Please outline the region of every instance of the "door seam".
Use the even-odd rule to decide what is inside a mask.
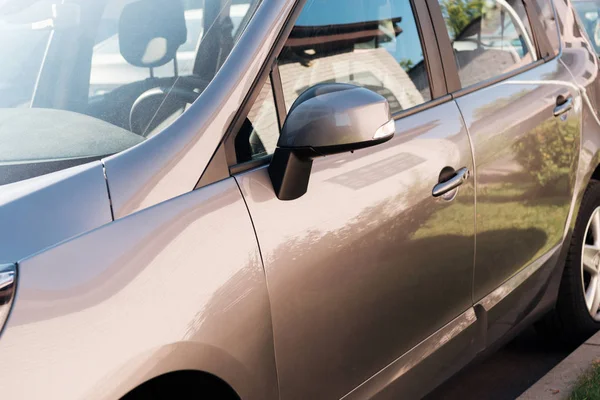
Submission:
[[[256,243],[258,250],[263,270],[263,274],[267,293],[267,297],[269,308],[269,315],[271,324],[271,328],[273,341],[273,349],[277,387],[278,398],[281,399],[280,388],[280,384],[279,375],[278,358],[276,354],[275,337],[274,326],[272,312],[271,296],[270,293],[268,280],[266,274],[265,262],[263,257],[260,243],[256,228],[249,207],[239,183],[236,176],[232,176],[241,196],[245,206],[254,232]]]
[[[469,144],[471,151],[471,156],[473,168],[473,186],[474,194],[473,198],[474,204],[474,213],[473,217],[474,231],[474,246],[473,257],[472,278],[471,301],[472,305],[476,304],[474,298],[475,290],[475,278],[476,268],[477,246],[477,198],[478,188],[477,171],[475,149],[472,137],[470,133],[461,109],[457,101],[453,99],[458,111],[468,138]]]
[[[102,164],[103,174],[106,186],[109,205],[111,216],[112,221],[115,221],[115,216],[113,206],[112,198],[108,180],[104,160],[100,160],[101,164]]]

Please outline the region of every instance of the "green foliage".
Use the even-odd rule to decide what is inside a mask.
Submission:
[[[593,365],[591,370],[584,374],[579,381],[577,386],[571,394],[568,400],[600,400],[600,364],[597,360]]]
[[[414,64],[412,60],[406,58],[399,61],[400,66],[406,71],[408,72],[409,71],[414,67]]]
[[[563,122],[558,119],[551,119],[526,134],[513,144],[513,148],[516,153],[516,159],[541,187],[546,187],[556,182],[565,172],[570,170],[573,162],[573,149],[577,144],[575,140],[579,129],[579,124],[577,120],[573,119],[567,122]]]
[[[440,4],[444,15],[446,19],[446,23],[451,34],[452,34],[452,38],[456,38],[472,20],[481,16],[485,5],[485,0],[442,0]]]

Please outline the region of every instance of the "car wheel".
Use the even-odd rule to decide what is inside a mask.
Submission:
[[[587,338],[600,329],[600,181],[592,181],[585,192],[571,239],[556,306],[554,311],[536,325],[537,330],[546,335],[550,334],[558,337],[568,343],[579,343]]]

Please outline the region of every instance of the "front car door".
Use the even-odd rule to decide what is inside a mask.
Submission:
[[[39,75],[0,92],[2,121],[0,131],[0,216],[3,232],[0,236],[0,279],[7,281],[6,265],[17,264],[17,291],[9,314],[4,291],[0,291],[0,384],[3,398],[116,399],[151,379],[181,373],[194,375],[191,386],[210,376],[245,399],[278,399],[269,299],[256,237],[245,203],[234,178],[228,177],[193,191],[208,161],[202,154],[213,153],[231,121],[220,116],[236,111],[245,93],[239,80],[255,78],[263,47],[270,48],[268,32],[279,32],[276,19],[268,13],[286,14],[286,1],[252,1],[222,9],[220,0],[187,3],[171,0],[119,1],[92,0],[76,4],[54,4],[60,17],[77,7],[77,24],[68,18],[56,26],[44,21],[50,41]],[[250,31],[232,51],[230,47],[232,35],[215,22],[212,34],[189,38],[218,49],[223,61],[231,51],[231,61],[202,72],[223,73],[213,81],[218,90],[203,93],[183,115],[148,141],[129,131],[129,121],[119,128],[116,113],[97,113],[97,119],[82,111],[83,107],[105,103],[129,116],[131,96],[118,96],[126,88],[153,83],[143,80],[123,83],[122,71],[91,64],[95,31],[113,27],[140,39],[138,50],[150,49],[144,40],[165,39],[170,31],[184,32],[190,25],[185,14],[206,16],[207,7],[222,10],[219,19],[230,24],[244,11],[244,22],[237,24],[239,31]],[[36,6],[53,11],[52,1],[16,2],[0,10],[0,41],[12,46],[0,46],[0,55],[14,48],[29,51],[33,32],[26,32],[37,19]],[[57,104],[26,108],[23,87],[36,88],[29,94]],[[98,67],[107,81],[102,90],[94,90],[89,70]],[[20,24],[14,27],[3,22],[12,7]],[[137,25],[123,22],[123,10],[129,7]],[[71,53],[87,60],[87,64],[71,64]],[[22,63],[27,72],[40,66],[31,61]],[[158,184],[160,196],[146,196]],[[194,160],[194,165],[177,168],[188,159]],[[49,70],[60,70],[50,83]],[[178,388],[186,394],[189,390],[178,380]],[[89,88],[95,98],[86,103]],[[240,54],[240,48],[259,56]],[[50,173],[79,163],[84,165]],[[106,14],[96,12],[106,4]],[[74,103],[78,109],[62,108]],[[237,90],[235,98],[228,84]]]
[[[522,311],[540,298],[551,267],[540,280],[534,290],[521,290],[509,296],[520,276],[528,277],[544,265],[556,265],[558,251],[563,240],[575,184],[575,171],[578,160],[581,124],[581,95],[562,59],[541,46],[557,40],[546,35],[548,30],[540,8],[525,0],[486,0],[463,21],[451,11],[451,1],[429,1],[433,20],[440,21],[436,29],[444,57],[449,89],[453,93],[473,142],[475,158],[477,211],[476,236],[476,257],[474,279],[474,302],[480,302],[489,313],[488,320],[488,340],[493,341],[515,325],[526,313]],[[503,307],[493,307],[506,298]]]
[[[442,172],[473,168],[470,142],[457,105],[444,94],[445,84],[440,74],[431,75],[427,72],[439,67],[437,49],[424,4],[411,6],[409,1],[376,2],[357,0],[350,2],[313,1],[306,4],[280,55],[272,75],[274,91],[268,82],[260,92],[235,143],[237,160],[248,164],[234,167],[236,177],[252,217],[262,254],[271,303],[281,398],[362,398],[402,390],[401,394],[418,396],[425,385],[429,390],[439,378],[460,366],[458,359],[471,353],[475,317],[471,300],[474,241],[474,179],[468,179],[458,192],[434,199],[432,192]],[[314,163],[307,194],[294,201],[281,201],[276,197],[265,165],[276,144],[279,133],[276,112],[282,121],[288,108],[305,89],[322,82],[350,82],[378,92],[388,99],[396,120],[396,135],[390,142],[374,148],[318,159]],[[415,378],[416,365],[427,367],[427,386]],[[452,339],[435,363],[422,362]]]

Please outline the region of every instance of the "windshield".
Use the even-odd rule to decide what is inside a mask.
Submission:
[[[579,15],[581,21],[595,49],[596,53],[600,54],[600,24],[599,20],[600,12],[600,0],[594,1],[577,1],[573,3]]]
[[[49,30],[37,30],[32,27],[33,22],[40,21],[51,18],[51,1],[40,1],[19,12],[3,16],[0,20],[0,70],[0,108],[11,107],[28,106],[32,95],[39,70],[50,34]]]
[[[143,141],[159,132],[178,118],[202,93],[224,63],[256,10],[259,0],[0,0],[0,123],[0,185],[35,176],[116,153]]]

